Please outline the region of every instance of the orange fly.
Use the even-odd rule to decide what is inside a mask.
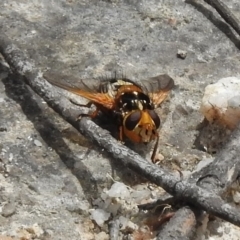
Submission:
[[[43,76],[47,81],[56,86],[87,99],[90,102],[85,106],[89,107],[93,104],[96,106],[96,110],[92,113],[86,114],[82,114],[79,116],[87,116],[94,118],[98,113],[100,111],[106,114],[110,114],[117,119],[117,123],[119,126],[119,140],[122,141],[124,136],[137,143],[147,143],[153,140],[156,140],[151,159],[154,163],[156,155],[159,140],[159,136],[157,130],[160,126],[160,119],[154,109],[160,105],[168,95],[169,91],[173,88],[174,82],[172,78],[167,75],[161,75],[145,80],[137,82],[134,82],[126,78],[120,79],[115,78],[98,82],[95,80],[89,80],[81,81],[81,87],[77,87],[67,83],[68,76],[63,76],[50,72],[46,72]],[[64,79],[64,83],[61,83],[60,79]]]

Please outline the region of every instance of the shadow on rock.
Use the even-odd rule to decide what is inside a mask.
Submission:
[[[17,102],[21,107],[24,113],[31,122],[33,123],[35,128],[39,133],[48,146],[55,150],[63,162],[71,171],[75,175],[79,181],[81,185],[85,195],[89,200],[99,195],[98,191],[97,182],[93,179],[91,174],[87,167],[75,156],[66,144],[63,139],[63,135],[58,129],[49,116],[49,113],[40,107],[39,100],[41,101],[41,98],[34,94],[32,90],[27,87],[23,80],[22,76],[16,75],[12,75],[2,80],[5,86],[7,96]],[[76,162],[82,165],[76,170],[74,166]],[[49,166],[45,169],[47,175],[47,171],[50,171]]]

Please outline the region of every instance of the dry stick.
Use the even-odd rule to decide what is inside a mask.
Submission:
[[[239,128],[235,131],[235,134],[231,136],[230,141],[224,148],[216,157],[213,163],[210,164],[198,172],[191,175],[189,181],[193,183],[194,182],[205,189],[213,190],[216,194],[220,195],[225,192],[230,185],[235,181],[239,173],[240,167],[240,162],[238,158],[239,154],[237,145],[238,145],[240,133]],[[187,219],[191,219],[192,213],[193,213],[190,209],[186,212],[179,209],[176,213],[175,217],[171,219],[158,236],[158,239],[190,239],[192,235],[192,231],[186,231],[181,234],[181,222]],[[207,3],[214,7],[217,11],[228,24],[240,35],[240,25],[238,20],[232,13],[226,5],[219,0],[203,0]],[[192,230],[194,230],[196,226],[195,221],[188,221],[189,224]],[[173,227],[179,232],[177,237],[172,235],[176,231],[172,231]]]
[[[189,177],[188,182],[195,183],[205,189],[210,191],[214,191],[215,194],[220,195],[226,192],[228,188],[238,177],[240,170],[240,151],[239,147],[240,137],[240,126],[239,126],[229,138],[227,143],[224,147],[216,156],[214,161],[199,171],[194,173]],[[165,227],[165,231],[161,231],[159,235],[162,239],[168,239],[168,231],[171,231],[173,225],[177,229],[177,223],[180,224],[179,229],[181,229],[181,221],[186,218],[191,218],[192,212],[191,214],[190,208],[187,213],[181,211],[181,208],[177,213],[179,220],[177,222],[176,218],[170,219],[169,224]],[[141,208],[146,209],[153,208],[160,204],[167,203],[171,204],[171,202],[176,203],[176,199],[172,198],[169,196],[165,202],[161,199],[160,199],[153,203],[149,204],[142,205]],[[189,221],[189,224],[192,224],[192,228],[196,227],[193,221]],[[187,231],[185,237],[189,238],[187,234],[191,234],[191,232]],[[188,213],[188,217],[185,215]]]
[[[171,219],[163,228],[157,237],[157,240],[163,240],[161,239],[167,240],[171,240],[175,239],[182,240],[187,240],[192,239],[193,236],[195,232],[194,233],[194,228],[197,224],[197,222],[194,214],[192,210],[186,207],[183,207],[175,213],[175,214]]]
[[[197,185],[202,187],[202,188],[211,190],[215,192],[216,194],[220,195],[227,191],[229,186],[238,178],[240,171],[240,150],[239,146],[240,138],[240,124],[229,137],[228,141],[222,149],[216,156],[214,161],[199,171],[192,174],[190,178],[189,177],[189,182],[193,183],[197,183]]]
[[[197,223],[198,216],[200,215],[201,211],[195,211],[197,210],[191,207],[186,207],[184,206],[179,209],[174,213],[174,217],[170,218],[169,222],[166,224],[164,226],[160,231],[157,236],[157,239],[171,240],[174,239],[188,240],[192,239],[193,236],[196,231]],[[139,208],[143,210],[151,210],[155,209],[160,206],[167,204],[174,207],[174,208],[178,206],[182,206],[183,202],[178,202],[176,198],[171,195],[167,193],[164,196],[154,202],[145,204],[139,205]],[[185,227],[182,226],[184,225]]]
[[[240,133],[238,128],[235,133],[232,137],[231,140],[217,156],[216,155],[215,161],[198,172],[194,173],[190,178],[190,182],[197,182],[202,187],[206,189],[213,190],[217,195],[221,194],[226,191],[229,185],[234,181],[235,181],[239,173],[240,167],[240,162],[237,156],[240,156],[237,150],[238,148],[236,144],[239,140]],[[240,35],[240,26],[239,21],[224,3],[219,0],[203,0],[207,3],[212,6],[229,25]],[[177,226],[176,222],[171,219],[169,223],[165,228],[165,231],[161,231],[159,235],[159,239],[168,239],[168,230],[172,230],[172,226],[178,227]],[[183,219],[182,212],[178,216],[179,219]],[[190,216],[190,209],[188,212]],[[194,227],[194,225],[191,226]],[[187,231],[186,234],[187,237]]]
[[[118,219],[113,219],[115,220],[110,221],[108,225],[109,231],[110,240],[118,240],[119,238],[119,233],[120,223]]]
[[[164,226],[158,234],[156,238],[160,240],[162,239],[167,240],[177,239],[186,240],[191,240],[196,231],[198,217],[200,216],[202,212],[193,208],[188,207],[184,206],[177,210],[172,218],[170,218],[169,222],[166,224]],[[171,195],[167,193],[155,202],[139,205],[139,208],[143,210],[153,210],[157,208],[158,207],[163,206],[167,204],[174,207],[181,205],[180,206],[184,203],[179,203],[176,198],[175,198]]]
[[[210,191],[214,191],[218,196],[224,193],[232,183],[232,182],[236,180],[239,174],[240,168],[240,160],[239,162],[240,154],[239,146],[240,138],[240,126],[238,126],[234,133],[230,136],[227,143],[221,151],[217,155],[214,161],[199,171],[192,174],[188,180],[188,182],[195,183],[205,189]],[[185,221],[187,219],[192,219],[192,212],[189,208],[186,212],[179,209],[176,214],[174,218],[170,219],[169,223],[164,227],[164,231],[161,231],[158,239],[171,239],[168,234],[172,231],[172,227],[179,229],[179,234],[181,233],[180,228],[181,230],[182,221]],[[192,231],[184,231],[182,234],[187,239],[192,236],[192,232],[196,225],[194,221],[189,221],[189,225],[192,227]],[[160,199],[154,203],[145,206],[143,205],[144,208],[152,208],[161,203],[162,202]],[[176,199],[169,198],[171,201],[176,202]]]
[[[240,35],[240,26],[239,21],[230,10],[222,1],[218,0],[203,0],[214,8],[216,9],[216,10],[227,23]]]
[[[103,130],[88,119],[82,119],[81,123],[89,125],[87,128],[83,128],[81,124],[80,125],[81,132],[88,136],[93,140],[97,141],[99,145],[103,147],[114,156],[114,158],[119,160],[126,166],[134,170],[141,175],[145,177],[151,181],[162,187],[168,192],[183,201],[190,203],[195,206],[207,211],[212,214],[231,222],[239,226],[240,222],[240,212],[235,207],[230,205],[223,201],[220,197],[215,194],[197,186],[195,184],[191,184],[184,180],[178,181],[174,175],[157,166],[153,165],[131,150],[122,145],[115,139],[111,137],[111,141],[109,141],[110,137],[108,132]]]
[[[168,192],[183,201],[185,201],[210,213],[234,224],[240,226],[240,213],[237,208],[226,203],[218,196],[184,180],[181,181],[175,178],[176,176],[144,159],[135,152],[129,149],[111,136],[108,131],[102,129],[89,119],[83,118],[79,123],[75,121],[75,117],[66,107],[66,101],[63,100],[62,96],[55,91],[44,79],[42,79],[38,70],[33,61],[30,61],[26,55],[17,47],[13,45],[6,35],[2,34],[0,37],[0,51],[12,69],[24,76],[26,76],[28,83],[34,91],[38,93],[45,101],[67,121],[80,131],[83,134],[96,142],[113,156],[115,160],[119,161],[126,167],[130,168],[154,183],[164,188]]]

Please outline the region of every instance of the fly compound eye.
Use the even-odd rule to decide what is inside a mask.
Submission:
[[[154,110],[148,110],[148,112],[154,122],[154,123],[157,129],[158,127],[159,129],[160,123],[160,118],[159,117]]]
[[[141,112],[139,111],[135,111],[128,116],[127,117],[125,121],[125,126],[129,131],[130,129],[130,131],[134,129],[139,122],[141,118]]]

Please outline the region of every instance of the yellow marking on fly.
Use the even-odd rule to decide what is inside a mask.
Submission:
[[[142,112],[143,108],[143,104],[141,103],[142,102],[137,100],[136,103],[137,101],[137,105],[140,111],[141,110]]]
[[[119,79],[118,81],[117,79],[117,84],[122,85],[133,85],[133,83],[129,82]]]

